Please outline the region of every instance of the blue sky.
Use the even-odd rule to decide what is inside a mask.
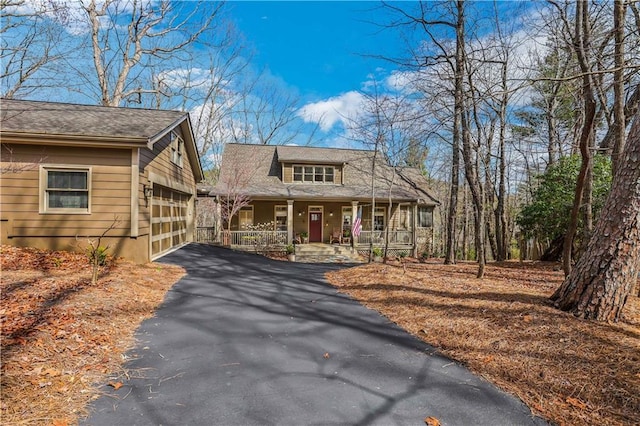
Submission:
[[[390,32],[380,33],[380,28],[370,22],[380,18],[379,3],[359,1],[343,2],[332,1],[324,2],[289,1],[236,1],[228,4],[228,11],[247,40],[255,48],[254,66],[267,68],[272,74],[297,90],[305,101],[319,100],[353,90],[359,90],[361,85],[376,68],[391,66],[386,61],[363,56],[372,53],[379,54],[398,46],[398,41],[393,38]]]

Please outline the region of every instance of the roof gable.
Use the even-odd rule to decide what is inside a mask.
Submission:
[[[66,135],[126,139],[145,139],[149,141],[161,137],[166,129],[174,127],[188,116],[186,112],[86,105],[3,99],[0,102],[2,132],[9,132],[54,135]]]

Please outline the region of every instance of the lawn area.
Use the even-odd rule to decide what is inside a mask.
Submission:
[[[91,272],[86,255],[63,252],[51,252],[2,246],[0,256],[0,318],[2,322],[1,347],[1,387],[0,423],[10,425],[52,425],[61,426],[75,424],[87,414],[86,405],[99,395],[98,387],[108,384],[115,387],[120,385],[119,378],[128,374],[121,365],[127,360],[125,354],[134,343],[133,334],[144,319],[151,317],[169,289],[185,272],[179,267],[152,263],[140,266],[119,259],[104,267],[97,286],[91,286]]]
[[[407,261],[404,268],[399,264],[371,264],[328,273],[327,278],[333,285],[369,307],[378,311],[400,326],[503,389],[519,397],[536,413],[560,425],[580,424],[619,425],[640,424],[640,301],[638,297],[628,299],[622,322],[611,324],[581,320],[554,308],[547,299],[562,282],[563,274],[555,264],[535,262],[509,262],[488,265],[485,279],[476,279],[477,265],[472,263],[443,265],[441,261],[434,260],[426,263]]]

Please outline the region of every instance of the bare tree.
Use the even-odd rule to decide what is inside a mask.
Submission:
[[[119,106],[124,102],[140,102],[143,95],[156,94],[159,89],[148,84],[151,79],[145,79],[145,68],[154,69],[157,62],[170,61],[175,64],[188,60],[192,51],[188,48],[198,43],[204,43],[204,35],[214,30],[214,23],[221,11],[222,3],[214,2],[201,2],[194,5],[188,3],[152,2],[141,0],[106,0],[100,3],[94,0],[82,5],[84,13],[85,24],[89,29],[93,68],[93,76],[70,64],[87,84],[98,89],[100,104],[108,106]]]
[[[8,0],[0,2],[0,12],[2,19],[0,26],[0,77],[1,87],[0,92],[2,97],[10,99],[15,97],[26,96],[36,91],[51,86],[55,75],[52,68],[62,57],[66,53],[63,41],[63,30],[48,18],[51,14],[59,13],[62,8],[55,1],[38,4],[21,0]]]

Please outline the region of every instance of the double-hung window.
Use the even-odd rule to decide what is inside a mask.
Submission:
[[[42,196],[41,213],[90,213],[90,195],[91,179],[90,168],[75,168],[71,169],[48,167],[41,167],[41,180]]]

